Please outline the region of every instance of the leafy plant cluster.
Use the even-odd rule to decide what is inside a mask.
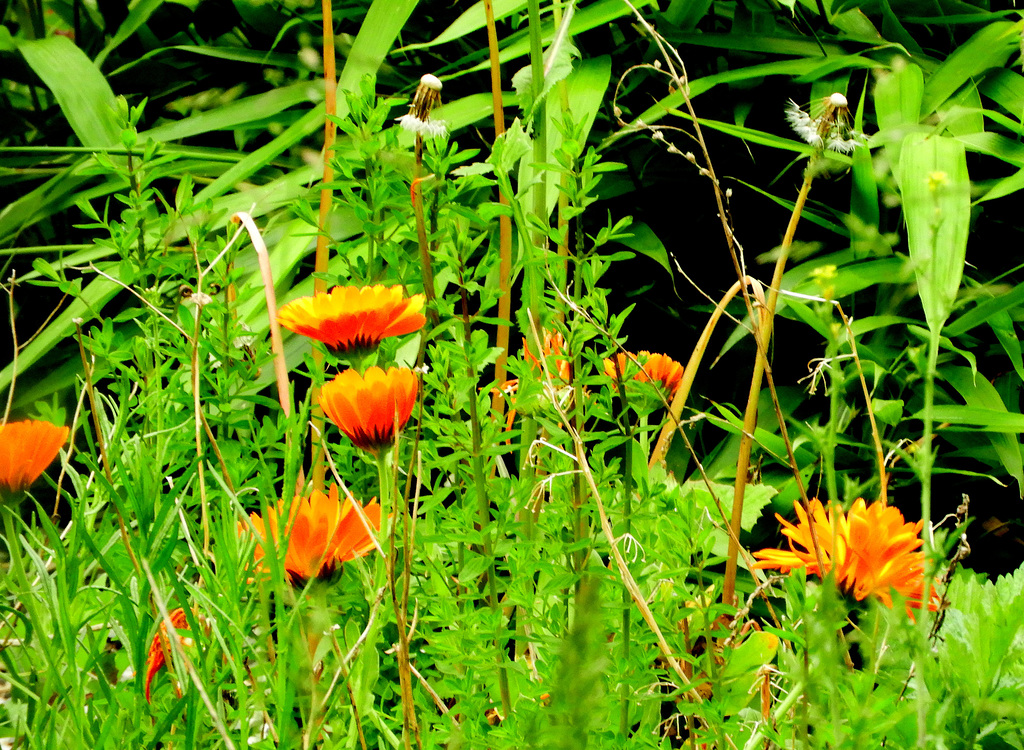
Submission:
[[[681,2],[484,2],[456,8],[409,0],[337,3],[329,34],[342,56],[334,105],[320,50],[322,9],[300,3],[139,2],[125,9],[76,1],[3,5],[0,50],[4,68],[0,244],[14,333],[0,385],[10,393],[5,420],[27,415],[73,427],[61,459],[21,505],[6,503],[0,633],[0,739],[14,747],[652,747],[1024,747],[1019,571],[988,580],[960,564],[1010,571],[1023,482],[1019,265],[1012,254],[983,252],[1014,243],[1024,107],[1020,14],[978,4]],[[355,447],[317,412],[333,353],[294,334],[278,346],[268,307],[335,285],[396,285],[428,295],[427,325],[420,334],[385,340],[367,362],[416,368],[421,399],[392,454],[377,458]],[[924,573],[941,598],[936,612],[855,596],[838,577],[753,569],[749,549],[787,545],[773,517],[814,496],[840,504],[879,498],[923,523]],[[330,579],[289,580],[284,541],[257,571],[248,517],[311,491],[321,472],[357,499],[392,498],[374,553],[348,561]],[[429,113],[453,135],[427,139],[397,125],[427,71],[444,80],[443,105]],[[640,348],[673,356],[686,366],[681,388],[646,377]],[[495,136],[487,71],[493,59],[502,74],[506,132]],[[163,638],[166,662],[147,702],[143,681]],[[786,130],[786,99],[796,99],[798,133]],[[181,607],[187,626],[167,637],[173,609]],[[324,127],[338,139],[321,153]]]

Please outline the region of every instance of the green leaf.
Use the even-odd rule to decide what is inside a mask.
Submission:
[[[483,0],[479,1],[468,9],[438,36],[431,41],[423,43],[408,45],[399,49],[400,52],[424,48],[457,40],[485,28],[486,24],[485,6]],[[527,5],[526,0],[493,0],[493,11],[496,22],[514,13],[524,10]]]
[[[1018,285],[1005,294],[986,300],[962,315],[946,327],[944,333],[949,336],[958,336],[985,322],[991,317],[999,312],[1024,304],[1024,285]]]
[[[101,70],[108,55],[136,32],[164,2],[164,0],[141,0],[134,5],[121,25],[103,49],[96,57],[94,63],[97,68]]]
[[[58,347],[74,330],[74,320],[78,318],[91,319],[121,288],[118,284],[100,276],[89,283],[61,314],[47,326],[25,348],[18,356],[18,373],[24,372],[43,356]],[[0,392],[10,385],[14,372],[13,362],[0,372]]]
[[[979,428],[984,431],[1015,433],[1024,433],[1024,415],[993,409],[956,405],[935,405],[934,410],[934,421],[939,422],[947,422],[953,425],[964,425]],[[918,412],[911,418],[922,419],[922,412]]]
[[[375,76],[385,57],[390,50],[412,12],[418,4],[418,0],[374,0],[361,24],[357,35],[339,77],[338,86],[339,91],[359,92],[359,81],[367,74]],[[347,104],[343,96],[339,96],[337,102],[338,115],[343,116],[348,113]]]
[[[115,118],[115,98],[112,90],[101,72],[82,50],[66,37],[56,35],[39,40],[19,41],[18,48],[27,63],[53,93],[65,117],[83,146],[99,148],[118,147],[120,143],[120,129]]]
[[[629,231],[630,235],[619,240],[622,244],[638,253],[649,257],[661,266],[672,276],[672,271],[667,250],[661,240],[645,222],[632,222]]]
[[[1013,320],[1006,311],[1000,311],[986,321],[995,334],[1000,344],[1008,356],[1018,377],[1024,382],[1024,357],[1022,357],[1021,343],[1017,336]]]
[[[940,374],[964,399],[968,407],[975,407],[1008,414],[1006,407],[994,386],[985,377],[978,377],[971,371],[964,367],[943,367]],[[1003,468],[1017,481],[1020,497],[1024,498],[1024,462],[1022,458],[1020,442],[1016,437],[1001,431],[989,433],[988,436]]]
[[[930,76],[924,88],[922,110],[924,114],[929,114],[937,109],[962,86],[971,79],[979,76],[991,68],[1003,68],[1011,54],[1019,51],[1021,31],[1024,22],[997,21],[987,24],[964,44],[958,46],[955,50]]]
[[[904,407],[904,401],[900,399],[892,400],[880,399],[872,398],[872,409],[877,420],[887,425],[894,426],[898,424],[902,418]]]
[[[179,140],[205,133],[221,130],[231,130],[252,122],[275,116],[295,105],[322,102],[323,86],[320,81],[299,83],[275,89],[255,96],[246,97],[208,111],[200,112],[189,117],[160,125],[139,134],[140,140],[150,139],[163,142]]]
[[[897,166],[900,162],[902,145],[908,134],[920,130],[920,126],[924,81],[922,70],[915,64],[894,65],[892,72],[880,75],[876,83],[873,96],[879,130],[872,140],[885,145],[885,149],[891,163]]]
[[[685,481],[679,488],[680,494],[679,502],[696,504],[699,508],[704,508],[718,523],[723,518],[714,499],[719,501],[726,518],[731,518],[732,501],[734,489],[732,485],[712,482],[711,486],[714,491],[714,498],[705,483],[700,480]],[[770,504],[777,491],[774,487],[764,484],[751,484],[746,487],[740,527],[748,531],[752,529],[765,507]]]
[[[897,177],[902,198],[907,226],[909,251],[918,285],[918,291],[929,327],[934,332],[940,331],[951,313],[960,285],[965,260],[967,239],[970,225],[970,185],[964,145],[960,141],[948,138],[910,134],[904,139]]]
[[[537,99],[544,101],[554,85],[566,78],[572,72],[572,59],[580,57],[579,51],[572,43],[569,34],[569,30],[575,11],[575,4],[570,4],[564,14],[554,39],[544,54],[543,81],[540,92],[534,97],[532,64],[528,64],[519,70],[512,78],[512,84],[518,96],[524,119],[530,120]]]

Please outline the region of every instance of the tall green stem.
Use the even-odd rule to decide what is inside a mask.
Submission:
[[[500,611],[497,589],[497,573],[493,553],[493,544],[489,528],[491,522],[490,503],[487,492],[476,385],[477,375],[471,347],[471,320],[469,312],[468,296],[462,281],[460,268],[460,286],[464,335],[464,351],[466,359],[468,381],[471,385],[469,395],[470,422],[472,449],[471,464],[483,545],[483,552],[488,561],[488,593],[489,605],[496,619],[494,644],[498,669],[499,688],[504,718],[511,716],[511,697],[503,641],[500,632],[502,628],[499,616]]]
[[[385,563],[388,589],[390,593],[398,632],[398,641],[396,652],[398,662],[403,715],[403,741],[405,750],[411,750],[413,736],[418,746],[422,747],[412,692],[412,680],[405,592],[399,597],[395,575],[397,559],[396,528],[398,520],[395,516],[398,511],[397,495],[392,486],[392,473],[388,464],[387,455],[382,449],[376,458],[379,479],[380,499],[383,522],[388,526],[388,549]],[[408,504],[402,501],[400,510],[404,529],[408,529]],[[403,554],[407,556],[411,553],[407,544],[403,543]],[[407,541],[407,536],[403,531],[403,542]]]
[[[917,469],[921,485],[921,516],[923,523],[923,532],[925,559],[925,572],[919,620],[919,641],[915,666],[918,681],[923,685],[927,685],[927,672],[931,656],[927,642],[931,627],[927,615],[932,588],[931,563],[934,557],[935,549],[934,534],[931,523],[931,475],[934,462],[933,443],[935,378],[941,337],[941,327],[933,327],[930,332],[927,361],[924,382],[924,402],[922,416],[923,434],[917,460]],[[922,748],[928,747],[928,719],[930,704],[928,690],[917,690],[917,709],[918,731],[917,747]]]
[[[540,166],[547,161],[546,136],[546,107],[541,97],[544,80],[543,43],[540,16],[540,0],[528,0],[529,31],[533,102],[532,120],[533,124],[533,154],[535,183],[533,187],[533,209],[538,220],[547,223],[546,175]],[[524,254],[524,283],[526,287],[527,307],[536,322],[540,325],[540,275],[536,266],[534,250],[543,250],[546,246],[546,234],[538,230],[534,235],[532,251]],[[528,247],[530,243],[524,242],[524,247]]]

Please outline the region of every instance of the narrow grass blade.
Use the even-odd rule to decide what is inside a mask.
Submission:
[[[942,369],[942,376],[964,399],[968,407],[975,407],[1009,415],[1009,413],[996,388],[984,377],[976,377],[969,368],[947,366]],[[1006,432],[994,431],[988,433],[988,437],[1004,470],[1017,481],[1020,497],[1024,498],[1024,461],[1021,454],[1021,446],[1018,438]]]

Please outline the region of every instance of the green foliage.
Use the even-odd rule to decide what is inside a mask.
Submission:
[[[960,570],[945,593],[949,608],[914,627],[903,608],[852,598],[847,584],[796,570],[772,580],[741,555],[737,602],[721,602],[750,364],[750,300],[737,297],[727,311],[739,324],[712,340],[720,361],[697,372],[666,467],[647,465],[672,396],[630,361],[621,380],[607,373],[604,358],[657,343],[682,362],[719,294],[735,280],[725,246],[736,244],[736,269],[766,279],[802,178],[815,180],[782,282],[770,388],[752,395],[760,406],[739,539],[743,547],[788,545],[767,508],[788,515],[802,493],[842,502],[883,491],[908,514],[955,507],[962,489],[980,500],[996,480],[1024,497],[1020,265],[994,227],[1018,228],[1011,204],[1024,186],[1024,80],[1017,63],[1024,20],[977,2],[659,2],[583,1],[495,0],[508,130],[492,140],[484,2],[461,7],[407,0],[344,0],[333,5],[340,66],[332,183],[318,186],[324,121],[320,7],[304,3],[142,0],[130,5],[13,1],[1,14],[0,248],[19,348],[0,374],[13,419],[31,414],[75,428],[65,454],[23,504],[5,504],[0,636],[0,737],[26,747],[237,747],[724,748],[1022,747],[1021,570],[992,582]],[[312,294],[315,281],[424,289],[423,254],[434,272],[433,322],[421,334],[388,340],[362,363],[419,367],[423,400],[393,454],[377,462],[326,426],[329,468],[362,503],[376,495],[395,511],[378,540],[385,552],[347,561],[332,580],[288,584],[280,539],[255,575],[251,517],[308,490],[310,421],[332,352],[292,334],[284,342],[292,392],[277,393],[262,271],[234,214],[254,216],[268,244],[272,289],[281,303]],[[785,128],[782,106],[792,97],[820,124],[833,91],[852,102],[844,126],[866,135],[851,154],[824,151]],[[396,123],[424,72],[444,79],[444,103],[431,113],[452,135],[420,142]],[[149,652],[169,612],[185,607],[191,645],[170,649],[148,704],[142,693]],[[517,388],[495,381],[499,326],[515,327],[507,369]],[[313,273],[312,249],[322,231],[331,252],[327,272]],[[503,279],[500,219],[511,219],[511,274]],[[319,227],[320,189],[334,191],[326,226]],[[1017,519],[1020,508],[998,504],[979,512]],[[499,307],[504,282],[512,288],[512,314]],[[563,350],[542,351],[555,332]]]

